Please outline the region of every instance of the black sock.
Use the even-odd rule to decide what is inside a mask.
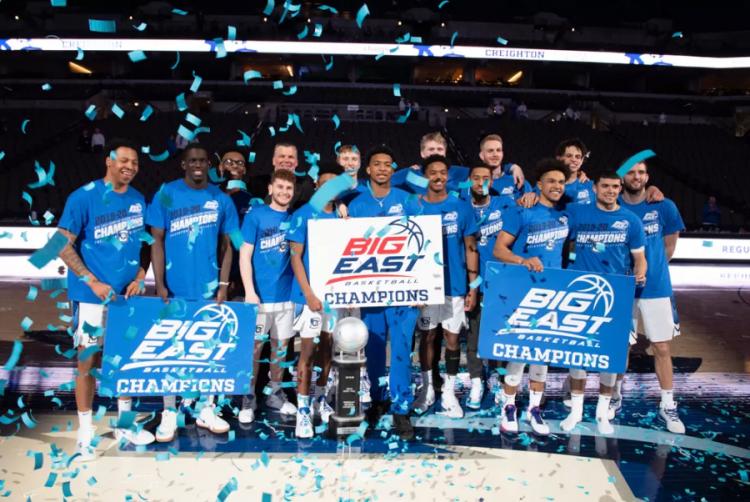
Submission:
[[[456,375],[458,372],[460,360],[460,350],[451,350],[446,348],[445,353],[446,367],[446,371],[448,375]]]

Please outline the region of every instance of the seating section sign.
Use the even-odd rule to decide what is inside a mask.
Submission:
[[[247,394],[252,370],[252,359],[257,310],[257,305],[234,302],[216,303],[205,301],[190,301],[174,298],[166,305],[160,298],[133,297],[128,300],[121,299],[109,305],[106,325],[100,394],[136,396],[222,394]]]
[[[635,285],[634,278],[630,276],[555,269],[546,269],[541,273],[530,272],[525,267],[489,261],[486,268],[487,289],[483,301],[484,305],[480,327],[479,356],[484,358],[570,368],[578,368],[601,372],[625,372],[630,332],[632,328],[632,313]]]
[[[415,216],[309,220],[308,225],[310,272],[310,285],[320,300],[332,308],[350,306],[364,307],[439,304],[445,302],[441,216],[431,215],[427,216]]]

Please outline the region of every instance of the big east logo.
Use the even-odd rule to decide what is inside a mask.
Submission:
[[[391,222],[387,225],[373,237],[358,237],[349,239],[342,251],[342,255],[332,273],[333,277],[327,281],[326,285],[349,280],[375,278],[410,278],[415,276],[407,273],[413,271],[416,264],[426,256],[422,253],[424,241],[424,234],[417,223],[407,218],[400,218]]]
[[[145,372],[167,372],[171,371],[168,367],[179,367],[186,368],[190,371],[203,372],[207,368],[218,374],[224,366],[222,362],[227,352],[235,348],[238,325],[236,313],[227,305],[207,305],[196,311],[191,320],[179,319],[164,319],[152,326],[130,357],[130,362],[122,366],[122,370],[145,368]]]
[[[498,335],[509,334],[546,335],[551,337],[560,337],[591,342],[596,336],[603,325],[613,321],[608,317],[614,302],[614,292],[609,282],[600,276],[592,274],[588,274],[579,277],[570,282],[564,290],[547,289],[534,287],[529,290],[508,320],[505,328],[498,331]]]

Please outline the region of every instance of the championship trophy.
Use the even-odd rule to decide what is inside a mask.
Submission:
[[[356,432],[364,418],[361,408],[359,392],[360,388],[360,370],[365,364],[364,348],[368,340],[368,330],[363,321],[354,317],[346,317],[338,321],[333,333],[333,344],[334,354],[332,363],[336,370],[338,381],[336,387],[335,412],[329,419],[329,435],[333,437],[349,435]]]

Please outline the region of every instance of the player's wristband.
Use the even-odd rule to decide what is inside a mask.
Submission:
[[[227,282],[220,281],[218,284],[221,286],[227,286],[231,283]]]

